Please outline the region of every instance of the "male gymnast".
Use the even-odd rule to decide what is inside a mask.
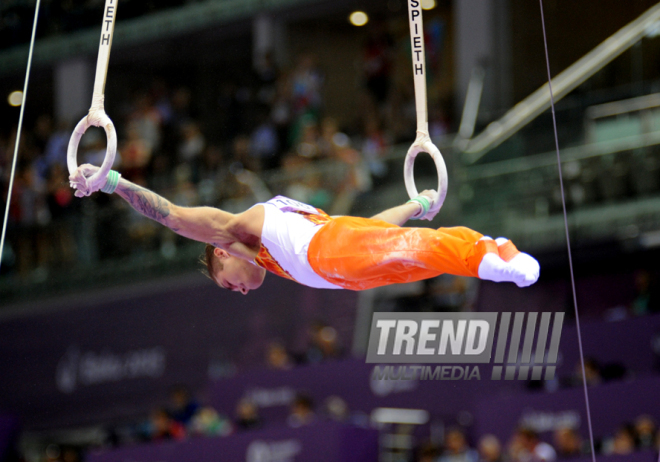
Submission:
[[[151,191],[124,179],[113,170],[100,185],[87,181],[99,168],[85,163],[80,166],[69,179],[79,198],[99,190],[117,194],[143,215],[164,225],[180,235],[206,244],[205,259],[209,275],[219,286],[245,294],[261,286],[267,271],[314,288],[363,290],[390,284],[411,282],[434,277],[444,273],[499,282],[513,282],[520,287],[526,287],[537,281],[540,269],[537,261],[529,255],[518,251],[511,241],[504,238],[494,239],[464,227],[442,228],[437,229],[402,227],[409,219],[432,218],[438,212],[430,212],[435,192],[426,190],[417,198],[368,218],[344,216],[331,218],[323,211],[297,201],[280,196],[254,206],[242,213],[234,214],[213,207],[180,207]]]

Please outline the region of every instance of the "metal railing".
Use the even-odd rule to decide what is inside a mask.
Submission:
[[[660,4],[657,4],[614,34],[551,80],[555,102],[559,100],[576,88],[617,57],[647,35],[657,35],[657,25],[660,20]],[[465,159],[471,164],[481,159],[491,149],[497,146],[517,132],[523,127],[550,107],[549,85],[546,84],[517,104],[502,117],[488,125],[484,131],[470,141],[465,149]]]

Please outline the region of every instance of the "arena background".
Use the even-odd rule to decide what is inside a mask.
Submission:
[[[103,4],[101,0],[42,1],[0,278],[0,460],[7,461],[409,461],[525,461],[520,441],[541,448],[550,443],[558,460],[591,460],[565,233],[550,110],[530,96],[547,81],[539,4],[521,0],[424,0],[424,14],[430,131],[449,168],[448,199],[432,226],[466,225],[491,236],[507,236],[541,261],[541,279],[531,288],[444,276],[430,281],[362,292],[311,290],[270,274],[262,288],[245,296],[220,290],[202,274],[198,258],[204,246],[183,239],[133,212],[118,198],[100,194],[80,201],[68,187],[65,153],[72,127],[89,108]],[[213,205],[236,213],[275,194],[285,194],[337,214],[368,216],[407,200],[403,179],[403,158],[414,137],[415,115],[406,2],[402,0],[166,0],[120,0],[106,89],[105,109],[117,127],[119,147],[115,169],[180,205]],[[657,262],[660,255],[660,6],[649,0],[545,0],[544,5],[552,76],[563,73],[566,92],[558,97],[556,112],[597,461],[658,461],[660,409],[660,309]],[[374,311],[493,311],[566,312],[555,381],[490,381],[487,368],[480,381],[374,381],[364,357]],[[4,211],[20,106],[9,95],[22,89],[35,4],[30,0],[3,0],[0,6],[0,175]],[[100,164],[106,145],[102,130],[90,130],[82,139],[78,159]],[[416,167],[418,189],[436,185],[435,167],[421,156]],[[369,23],[358,28],[348,18],[357,9],[368,14]],[[535,114],[506,132],[507,121],[525,111]],[[387,422],[380,418],[383,408],[396,408]],[[466,98],[469,88],[481,90],[481,98]],[[589,52],[591,62],[573,65]],[[612,36],[607,48],[595,48]]]

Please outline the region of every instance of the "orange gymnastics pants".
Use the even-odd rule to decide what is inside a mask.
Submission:
[[[484,235],[464,227],[432,229],[426,228],[404,228],[378,220],[355,217],[340,217],[327,222],[311,240],[308,250],[308,260],[313,270],[327,281],[347,289],[364,290],[390,284],[411,282],[434,277],[444,273],[462,276],[478,277],[478,268],[484,255],[488,252],[498,253],[497,243],[492,240],[478,240]]]

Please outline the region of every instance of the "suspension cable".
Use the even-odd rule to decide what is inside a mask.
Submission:
[[[561,160],[559,146],[557,125],[556,121],[554,97],[553,92],[546,32],[543,4],[543,0],[539,0],[540,4],[541,17],[546,63],[548,78],[548,85],[550,96],[554,135],[560,186],[562,204],[568,255],[573,301],[578,338],[578,342],[582,373],[583,385],[590,443],[592,461],[596,462],[595,449],[589,398],[586,379],[585,366],[581,334],[573,266],[565,196]]]
[[[7,195],[5,211],[3,222],[2,232],[0,238],[0,269],[2,264],[2,259],[8,219],[16,167],[22,127],[26,102],[28,85],[31,67],[38,17],[40,6],[40,0],[36,1],[34,20],[29,49],[27,66],[18,125],[16,137],[8,190]]]

